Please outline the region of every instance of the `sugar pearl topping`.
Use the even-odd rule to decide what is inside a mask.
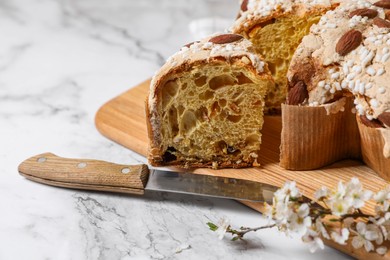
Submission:
[[[240,58],[242,62],[248,65],[250,64],[260,73],[264,72],[265,63],[259,56],[254,54],[252,47],[252,43],[239,35],[231,34],[216,34],[201,40],[191,43],[184,46],[177,52],[168,58],[166,63],[157,73],[153,79],[154,81],[166,74],[171,70],[184,64],[221,57],[225,58],[227,60],[234,58]]]
[[[287,12],[291,11],[294,6],[299,5],[304,5],[309,8],[315,6],[321,5],[326,6],[331,6],[331,0],[294,0],[296,1],[290,0],[248,0],[247,8],[247,12],[254,15],[263,16],[269,16],[272,12],[282,10],[280,11]]]
[[[165,64],[156,73],[152,79],[150,91],[154,91],[153,86],[165,76],[177,68],[184,65],[221,57],[228,61],[232,59],[239,59],[244,64],[253,66],[259,74],[265,72],[265,63],[258,55],[254,54],[252,43],[239,35],[225,34],[216,34],[198,41],[184,45],[178,52],[177,52],[168,58]],[[149,95],[149,104],[153,104],[154,95]]]
[[[390,74],[386,73],[390,70],[390,28],[378,27],[374,21],[375,18],[385,19],[385,9],[373,5],[379,0],[350,0],[341,3],[334,11],[329,11],[320,19],[319,23],[311,27],[311,33],[303,39],[298,49],[303,49],[295,53],[290,68],[304,60],[310,59],[316,67],[316,71],[307,87],[309,91],[309,97],[308,102],[311,106],[324,104],[334,99],[337,94],[341,92],[345,93],[350,92],[355,96],[356,113],[374,119],[384,112],[390,111]],[[288,75],[289,81],[299,70],[290,70]],[[350,31],[359,32],[361,38],[357,37],[357,33],[353,34]]]
[[[292,11],[295,8],[308,11],[318,6],[327,7],[331,6],[331,4],[339,1],[323,0],[241,0],[241,9],[237,20],[233,28],[244,26],[245,27],[249,26],[251,20],[255,20],[270,17],[278,13],[284,13]]]

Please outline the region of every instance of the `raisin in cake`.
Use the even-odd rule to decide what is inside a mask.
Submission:
[[[232,34],[219,34],[184,46],[180,51],[169,58],[167,62],[154,76],[151,83],[149,97],[146,105],[147,121],[149,140],[149,162],[155,166],[172,165],[184,167],[211,167],[215,168],[232,167],[237,168],[258,165],[257,159],[259,154],[263,121],[264,98],[267,92],[274,84],[270,73],[265,62],[257,55],[253,53],[252,44],[240,35]]]
[[[238,18],[232,28],[233,33],[242,34],[253,43],[256,51],[264,57],[275,80],[275,88],[271,89],[266,98],[266,110],[270,113],[280,113],[280,104],[285,101],[287,90],[287,82],[286,75],[289,64],[292,57],[303,36],[307,35],[311,26],[319,21],[322,15],[328,10],[335,8],[337,5],[336,1],[324,0],[299,0],[295,1],[289,0],[243,0],[241,3],[241,10]]]

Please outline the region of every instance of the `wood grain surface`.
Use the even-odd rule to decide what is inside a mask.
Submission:
[[[197,169],[193,171],[196,174],[213,175],[222,176],[240,179],[245,179],[280,187],[287,181],[295,180],[298,186],[305,197],[312,199],[315,191],[323,186],[332,187],[336,187],[339,180],[347,182],[353,177],[358,177],[363,184],[365,189],[369,189],[375,192],[385,187],[388,183],[379,177],[375,172],[361,162],[352,160],[345,160],[317,170],[305,171],[291,171],[283,169],[279,165],[279,154],[281,127],[281,116],[266,116],[264,124],[260,159],[261,167],[241,169],[223,169],[219,170],[203,169]],[[150,84],[150,80],[148,80],[113,99],[101,107],[96,115],[95,121],[97,129],[105,136],[110,139],[142,155],[146,156],[148,143],[145,120],[145,110],[144,106]],[[349,242],[346,246],[339,245],[330,241],[326,241],[326,244],[359,259],[390,259],[390,253],[383,257],[373,253],[367,253],[362,249],[356,250],[351,247]],[[263,204],[259,203],[241,202],[261,213],[263,209]],[[374,213],[374,204],[371,202],[366,205],[363,211],[369,213]]]
[[[45,153],[30,158],[24,161],[19,165],[18,170],[20,174],[30,180],[41,183],[59,187],[88,190],[124,193],[138,195],[143,195],[149,172],[147,165],[121,165],[103,161],[83,159],[72,159],[59,157],[51,153]]]

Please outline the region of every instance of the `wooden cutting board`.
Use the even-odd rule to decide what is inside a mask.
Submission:
[[[347,182],[353,177],[358,177],[363,184],[365,188],[375,192],[383,188],[387,185],[386,181],[378,177],[376,173],[359,161],[347,160],[342,161],[321,169],[310,171],[291,171],[283,169],[279,165],[279,153],[281,126],[281,120],[280,116],[266,116],[265,123],[262,132],[262,140],[261,150],[262,156],[260,159],[261,167],[256,168],[238,169],[223,169],[219,170],[203,169],[194,170],[195,174],[213,175],[250,180],[280,187],[288,180],[294,180],[302,192],[304,196],[313,199],[313,195],[316,190],[323,186],[336,187],[339,180]],[[96,127],[104,136],[142,155],[146,156],[148,143],[146,126],[145,111],[144,107],[149,87],[150,81],[149,79],[108,102],[100,108],[96,115]],[[328,245],[336,248],[352,256],[362,259],[390,259],[390,252],[384,258],[372,253],[367,253],[363,250],[355,250],[350,246],[341,246],[330,241],[326,241]],[[259,203],[241,202],[261,213],[263,209],[263,204]],[[368,213],[374,213],[374,204],[370,202],[363,210]]]

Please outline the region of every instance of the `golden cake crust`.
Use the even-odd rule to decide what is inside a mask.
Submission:
[[[290,0],[270,0],[266,1],[254,0],[241,0],[241,7],[237,19],[231,29],[235,33],[247,35],[256,27],[263,26],[267,24],[274,19],[284,16],[294,15],[299,16],[303,16],[323,10],[327,10],[338,5],[339,1],[321,0],[300,0],[296,1]]]

